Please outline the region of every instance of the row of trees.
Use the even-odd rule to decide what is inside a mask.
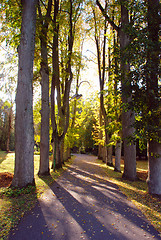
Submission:
[[[132,180],[136,180],[136,138],[140,138],[144,142],[148,141],[149,147],[149,169],[148,184],[150,193],[161,194],[161,166],[160,119],[160,94],[158,82],[159,70],[159,0],[149,0],[145,3],[132,0],[110,1],[92,1],[70,0],[66,1],[52,0],[44,1],[24,0],[20,3],[13,0],[12,4],[8,6],[8,1],[3,0],[1,4],[4,9],[3,22],[12,28],[17,30],[8,41],[11,45],[16,46],[21,33],[20,44],[18,48],[19,60],[18,83],[16,98],[16,126],[15,171],[12,185],[21,187],[34,182],[33,167],[34,139],[32,90],[33,82],[41,82],[41,126],[40,149],[40,175],[49,174],[49,135],[50,130],[49,123],[49,116],[51,111],[51,116],[53,155],[53,168],[60,167],[64,161],[63,154],[65,149],[72,146],[71,144],[73,135],[81,135],[79,131],[75,134],[76,124],[75,120],[77,103],[76,99],[69,101],[73,92],[71,87],[74,82],[76,96],[78,95],[80,71],[82,67],[82,47],[85,36],[92,36],[96,45],[100,88],[99,125],[95,123],[95,119],[90,120],[96,130],[97,140],[99,147],[99,155],[108,165],[112,164],[112,145],[116,145],[116,159],[115,170],[120,170],[120,152],[122,139],[124,143],[124,170],[123,177]],[[21,32],[17,22],[17,12],[22,17]],[[88,26],[85,30],[84,26]]]
[[[112,1],[109,9],[109,4],[105,1],[104,8],[98,0],[97,4],[104,18],[104,36],[102,42],[103,45],[101,53],[100,50],[98,28],[97,23],[95,19],[95,39],[97,47],[98,61],[98,65],[100,80],[100,106],[105,123],[105,133],[107,130],[106,145],[110,143],[111,133],[109,126],[112,122],[112,118],[109,114],[108,109],[105,109],[103,92],[104,92],[105,67],[106,67],[105,57],[106,51],[106,40],[107,30],[111,31],[112,45],[108,51],[108,70],[109,74],[108,79],[108,93],[111,89],[110,82],[113,81],[113,94],[115,97],[115,102],[117,107],[118,83],[117,78],[121,79],[121,95],[122,107],[121,111],[122,125],[122,138],[124,142],[124,170],[123,177],[132,180],[136,180],[136,150],[135,139],[140,135],[143,141],[148,141],[149,149],[148,148],[149,160],[149,171],[148,180],[149,192],[159,194],[161,193],[161,183],[160,175],[161,167],[160,154],[161,146],[160,139],[161,135],[160,126],[160,99],[159,78],[159,24],[160,20],[159,13],[159,1],[147,1],[147,4],[136,1],[127,1],[123,0],[118,4]],[[115,120],[119,121],[119,116],[117,111],[115,111]],[[96,20],[96,13],[93,9],[94,17]],[[110,29],[106,27],[108,22]],[[100,63],[102,61],[102,73]],[[111,105],[111,100],[107,103]],[[107,157],[110,150],[109,147]],[[101,61],[100,56],[103,56]]]
[[[14,0],[9,6],[7,1],[2,1],[1,6],[4,10],[4,18],[3,27],[6,32],[6,24],[11,27],[11,33],[15,29],[15,34],[9,39],[7,39],[8,43],[16,47],[18,40],[20,44],[18,48],[19,61],[18,82],[16,97],[16,101],[15,148],[15,170],[13,182],[13,186],[24,186],[34,182],[33,169],[33,156],[34,140],[33,117],[32,79],[38,79],[41,84],[41,128],[40,151],[40,166],[39,175],[49,174],[49,87],[51,96],[50,100],[51,110],[52,141],[53,145],[53,168],[57,167],[61,167],[63,160],[64,139],[68,129],[69,123],[69,104],[70,92],[72,80],[77,78],[77,85],[80,69],[80,57],[81,39],[81,30],[82,32],[80,16],[81,15],[82,1],[52,1],[22,1],[22,4]],[[20,19],[22,15],[21,31],[17,22],[17,13]],[[18,39],[21,32],[21,39]],[[33,62],[34,64],[34,73],[33,70]],[[15,22],[12,26],[11,22]],[[76,37],[78,41],[75,43]],[[34,58],[34,51],[35,53],[35,61]],[[51,82],[51,87],[48,86]],[[21,170],[23,164],[23,169]]]

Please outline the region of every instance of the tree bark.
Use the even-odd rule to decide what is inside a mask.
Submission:
[[[121,172],[120,166],[121,164],[121,141],[117,141],[115,148],[115,166],[114,171]]]
[[[108,90],[110,93],[113,89],[111,87],[111,80],[112,82],[111,75],[111,51],[109,46],[108,51]],[[112,166],[113,166],[112,155],[112,146],[108,146],[107,149],[107,165]],[[107,139],[106,142],[107,145],[110,144],[111,136],[110,137],[111,133],[110,135],[105,129],[105,134],[107,135],[106,138]],[[108,116],[108,119],[106,121],[108,122],[104,125],[108,124],[107,125],[105,128],[110,124],[111,120]],[[109,110],[110,106],[108,106],[108,108]],[[110,101],[109,104],[110,105]],[[106,117],[107,119],[107,116]]]
[[[41,26],[40,38],[41,46],[41,71],[40,69],[41,77],[41,128],[40,149],[40,158],[39,175],[48,175],[50,174],[49,167],[49,74],[48,61],[47,40],[48,27],[52,5],[52,0],[49,0],[48,3],[47,13],[46,14],[44,22],[40,6],[38,7]]]
[[[121,132],[119,128],[118,136],[121,139],[116,141],[115,150],[115,166],[114,171],[121,172],[121,147],[122,147]],[[118,111],[118,106],[120,102],[120,100],[118,103],[118,79],[119,78],[115,77],[114,82],[114,97],[115,113],[116,121],[119,122],[120,122],[120,111]],[[120,75],[118,74],[119,72],[118,57],[115,52],[118,42],[118,34],[116,31],[116,36],[114,32],[114,39],[113,37],[114,45],[114,51],[115,55],[114,60],[114,70],[115,76],[116,76]]]
[[[131,85],[131,79],[129,79],[130,68],[130,64],[127,62],[126,57],[127,51],[126,49],[130,42],[129,36],[126,33],[126,28],[128,27],[129,23],[129,18],[128,11],[125,5],[127,1],[126,0],[122,0],[121,3],[121,20],[122,26],[119,32],[120,40],[121,62],[121,75],[122,97],[122,102],[123,106],[122,117],[122,127],[124,146],[124,169],[123,178],[125,178],[131,180],[136,180],[136,147],[133,141],[131,142],[129,141],[130,139],[133,135],[135,130],[133,126],[135,122],[135,116],[133,110],[129,109],[129,103],[131,102],[132,98],[131,99],[132,94]]]
[[[100,127],[99,134],[99,139],[102,140],[103,139],[103,135],[102,128],[103,124],[102,113],[101,108],[101,104],[100,102],[99,116],[99,123]],[[103,146],[100,142],[98,148],[98,159],[104,160],[103,159]]]
[[[52,168],[55,169],[53,170],[61,168],[62,166],[62,162],[60,161],[61,159],[61,143],[60,139],[56,138],[58,137],[58,135],[55,139],[53,146],[53,162],[52,166],[53,164]]]
[[[9,153],[10,149],[10,140],[12,125],[12,108],[11,106],[8,110],[8,128],[7,139],[6,148],[6,152]]]
[[[113,168],[113,164],[112,155],[113,147],[111,146],[110,145],[107,149],[107,164],[108,166],[112,166]]]
[[[35,39],[36,17],[36,0],[22,0],[22,13],[21,36],[20,45],[18,50],[19,54],[18,80],[18,82],[16,97],[16,109],[15,132],[15,164],[14,175],[12,183],[12,186],[19,187],[24,187],[30,184],[34,184],[34,139],[33,116],[33,103],[32,90],[33,68],[34,53],[35,43]]]
[[[59,168],[62,166],[59,152],[59,145],[60,145],[59,141],[58,128],[57,129],[58,120],[60,113],[61,106],[60,91],[60,81],[59,76],[60,78],[59,67],[59,48],[58,44],[59,30],[58,16],[59,8],[59,0],[54,0],[54,15],[53,24],[54,32],[53,36],[52,53],[52,62],[53,72],[51,90],[51,121],[53,133],[52,132],[53,152],[53,162],[52,167],[53,169],[58,168]],[[56,89],[57,91],[57,105],[58,109],[57,116],[57,120],[56,117],[56,113],[55,109],[56,103],[55,99]]]
[[[148,185],[148,190],[150,194],[152,194],[161,195],[161,143],[159,143],[155,141],[151,141],[149,142],[148,157],[148,177],[147,181]]]
[[[100,37],[98,33],[97,26],[97,24],[95,11],[93,8],[93,13],[95,25],[95,40],[97,52],[98,70],[99,75],[100,91],[100,117],[102,118],[102,115],[104,119],[105,135],[105,145],[103,148],[103,154],[102,159],[103,157],[103,162],[111,166],[112,165],[111,154],[110,148],[106,146],[109,144],[109,135],[107,131],[107,126],[108,128],[109,121],[106,110],[104,104],[104,93],[105,75],[105,70],[106,60],[105,62],[106,54],[106,39],[107,25],[107,21],[105,18],[104,23],[104,37],[103,42],[102,61],[102,71],[101,68],[101,56],[100,41]],[[100,124],[104,124],[103,123],[102,119],[100,119]],[[100,151],[102,149],[101,146],[99,147]],[[105,9],[107,8],[107,4],[106,3]],[[102,134],[103,133],[100,133],[100,137]],[[101,125],[100,126],[101,128]]]
[[[147,15],[148,23],[148,42],[147,65],[147,100],[148,112],[151,112],[151,116],[149,120],[149,126],[152,125],[158,127],[160,123],[160,118],[156,115],[160,111],[160,107],[158,83],[159,56],[160,52],[159,45],[159,25],[160,21],[159,16],[159,0],[148,0],[148,17]],[[148,186],[148,190],[150,194],[154,194],[161,195],[161,144],[158,139],[161,138],[161,131],[158,129],[157,136],[154,136],[154,131],[152,134],[152,140],[149,140],[148,158],[149,162],[148,181],[147,179]],[[151,135],[151,133],[148,134]]]
[[[55,160],[57,164],[54,166],[58,168],[62,166],[63,159],[62,158],[63,154],[61,154],[61,147],[63,147],[63,143],[65,135],[67,132],[69,125],[69,96],[71,85],[72,80],[73,78],[71,62],[72,60],[72,55],[74,38],[73,15],[73,1],[71,0],[69,2],[69,24],[68,47],[67,51],[68,53],[65,71],[65,79],[63,87],[63,92],[61,97],[60,86],[59,65],[59,48],[58,44],[59,26],[57,21],[58,21],[57,17],[59,8],[59,0],[55,0],[54,3],[54,22],[53,20],[54,27],[53,48],[53,69],[52,90],[51,94],[52,98],[51,103],[52,108],[51,117],[52,115],[53,137],[53,142],[57,141],[56,144],[58,147],[58,154],[53,154],[60,159]],[[54,95],[55,90],[57,90],[57,98],[58,114],[58,118],[56,122],[55,115],[55,102]],[[53,161],[55,161],[54,159],[53,157]],[[75,22],[74,25],[75,27]]]

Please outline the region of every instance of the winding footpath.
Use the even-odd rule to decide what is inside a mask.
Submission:
[[[139,210],[119,191],[118,187],[109,181],[105,172],[97,163],[96,157],[92,156],[77,154],[73,163],[49,188],[42,196],[39,200],[35,208],[23,217],[16,229],[15,229],[10,233],[9,240],[77,240],[81,239],[88,240],[134,240],[161,239],[158,233]]]

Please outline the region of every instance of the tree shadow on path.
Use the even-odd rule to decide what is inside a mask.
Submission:
[[[135,239],[140,236],[143,235],[143,236],[148,235],[148,237],[156,236],[157,237],[152,239],[161,239],[158,234],[159,234],[150,224],[145,217],[132,203],[127,200],[125,195],[124,195],[119,191],[117,186],[107,180],[103,180],[86,172],[76,169],[71,166],[65,174],[63,178],[59,183],[61,182],[61,186],[57,185],[58,190],[52,189],[68,212],[76,219],[78,220],[77,213],[73,215],[72,208],[77,206],[79,212],[82,212],[81,218],[86,219],[85,221],[93,223],[93,227],[100,236],[100,232],[104,231],[107,238],[95,236],[96,237],[91,239]],[[88,232],[89,228],[81,225],[84,230]],[[92,221],[88,216],[93,217]],[[69,182],[65,184],[64,180]],[[66,189],[62,187],[63,186],[67,187]],[[105,226],[103,231],[102,226]],[[71,191],[72,195],[68,193]],[[72,185],[69,188],[68,185]],[[79,225],[81,220],[79,219]],[[91,237],[90,233],[88,236]]]
[[[75,240],[79,239],[90,240],[135,240],[139,238],[146,239],[161,239],[158,232],[155,230],[141,213],[119,190],[117,186],[106,179],[102,179],[104,174],[97,166],[95,169],[91,167],[86,163],[80,162],[75,159],[74,164],[72,164],[64,174],[55,181],[43,195],[34,209],[27,216],[23,218],[18,227],[19,230],[15,233],[14,238],[8,238],[19,240],[24,234],[23,240],[28,239],[44,239],[67,240]],[[32,238],[32,233],[34,234],[34,238]],[[29,228],[30,224],[33,228]]]

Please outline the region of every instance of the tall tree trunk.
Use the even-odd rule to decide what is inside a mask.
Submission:
[[[159,16],[159,0],[148,0],[148,45],[147,68],[147,98],[148,112],[151,112],[152,114],[149,120],[149,125],[157,126],[158,128],[160,119],[156,114],[158,114],[160,110],[160,103],[159,98],[158,79],[159,57],[160,52],[159,45],[159,25],[160,21]],[[149,141],[148,158],[149,162],[148,181],[147,179],[149,193],[161,195],[161,142],[157,141],[157,137],[161,139],[161,132],[159,129],[158,136]]]
[[[127,1],[126,0],[122,0],[121,3],[121,19],[122,27],[119,33],[120,39],[121,61],[121,75],[122,97],[123,108],[122,115],[122,129],[123,133],[124,149],[124,170],[123,177],[130,180],[135,180],[136,178],[136,145],[132,142],[129,141],[130,137],[132,137],[134,133],[134,129],[135,130],[133,126],[135,122],[135,116],[133,110],[129,109],[129,103],[130,103],[132,99],[131,80],[129,76],[130,70],[130,64],[127,62],[126,57],[127,51],[126,47],[129,45],[130,41],[129,37],[126,33],[126,28],[128,27],[129,23],[129,17],[127,8],[125,6]]]
[[[20,187],[24,187],[30,184],[34,184],[34,139],[33,116],[33,103],[32,90],[33,68],[34,53],[35,43],[35,39],[36,17],[36,0],[22,0],[22,13],[21,36],[20,45],[18,50],[19,54],[18,84],[17,88],[16,101],[16,109],[15,132],[15,164],[14,175],[12,183],[12,186]]]
[[[112,91],[111,82],[112,81],[111,76],[111,51],[109,46],[108,51],[108,91],[110,92]],[[113,166],[112,155],[112,146],[108,146],[107,149],[107,165],[112,166]],[[110,135],[108,131],[105,131],[106,135],[107,133],[106,140],[106,144],[109,145],[111,140],[111,133]],[[107,123],[106,122],[107,126],[106,126],[107,128],[110,123],[111,121],[112,120],[108,117],[107,121],[106,119]],[[109,109],[111,107],[109,106],[108,106]],[[108,104],[110,105],[110,103]],[[106,117],[107,119],[107,116]]]
[[[53,148],[53,165],[52,167],[55,171],[55,169],[58,169],[62,167],[61,154],[61,141],[57,135],[54,141]]]
[[[8,117],[8,130],[7,137],[6,150],[7,154],[10,150],[10,140],[12,125],[12,107],[9,108]]]
[[[46,47],[48,47],[43,45],[41,48],[41,57],[42,61],[41,66],[41,129],[40,148],[40,158],[39,175],[48,175],[49,173],[49,73],[47,59],[47,51]]]
[[[100,128],[99,133],[99,138],[102,142],[103,136],[102,128],[103,124],[102,113],[101,109],[101,105],[100,104],[99,115],[99,124]],[[104,160],[103,159],[103,146],[100,142],[98,148],[98,159]]]
[[[108,124],[108,118],[106,110],[104,104],[104,93],[105,75],[105,70],[106,60],[105,62],[106,54],[106,39],[107,25],[107,21],[105,18],[104,23],[104,37],[103,42],[102,61],[102,72],[101,69],[101,56],[100,41],[100,37],[98,33],[96,17],[95,11],[93,8],[93,13],[95,25],[95,40],[97,52],[98,70],[99,75],[100,91],[100,115],[101,113],[104,119],[105,135],[105,145],[103,148],[103,161],[107,164],[109,160],[109,164],[107,165],[111,165],[111,161],[110,152],[107,146],[109,142],[109,138],[107,130]],[[107,6],[107,2],[105,8],[106,11]],[[100,122],[101,124],[103,123],[101,122]]]
[[[116,49],[118,42],[118,35],[117,31],[115,36],[115,31],[114,34],[114,39],[113,37],[114,45],[114,51],[115,55],[114,60],[114,71],[116,78],[115,76],[114,83],[114,96],[115,114],[116,120],[119,124],[120,120],[120,114],[118,110],[118,81],[119,71],[118,73],[119,68],[118,61],[118,57],[116,53]],[[115,166],[114,171],[121,172],[121,151],[122,141],[123,140],[119,139],[116,141],[115,150]],[[121,137],[121,132],[119,129],[118,137],[122,138]]]
[[[62,165],[60,156],[59,152],[60,146],[60,142],[57,125],[58,124],[61,108],[60,86],[60,81],[59,76],[60,78],[59,69],[59,45],[58,47],[59,29],[58,16],[59,8],[59,0],[54,0],[54,16],[53,23],[54,33],[53,35],[52,56],[53,74],[52,78],[51,95],[51,119],[53,134],[52,132],[53,152],[53,161],[52,168],[60,168]],[[57,108],[58,106],[57,118],[56,115],[55,108],[56,104],[55,99],[56,89],[57,91]]]
[[[73,78],[71,62],[72,64],[73,41],[74,43],[74,31],[75,23],[73,28],[73,1],[69,0],[69,25],[68,46],[68,57],[66,65],[65,74],[66,72],[65,81],[65,85],[64,89],[63,96],[61,96],[60,88],[59,69],[59,58],[58,37],[59,31],[58,27],[57,18],[59,4],[59,0],[54,0],[55,5],[54,6],[54,22],[53,20],[54,26],[53,48],[53,70],[52,89],[56,89],[57,91],[57,98],[58,114],[59,120],[58,118],[57,124],[59,124],[59,132],[56,123],[56,121],[53,121],[55,117],[53,112],[55,101],[54,103],[54,99],[52,99],[52,110],[53,118],[52,122],[53,128],[53,140],[56,139],[58,140],[58,143],[55,143],[58,145],[59,149],[61,149],[64,138],[69,126],[69,96],[71,85],[72,80]],[[56,167],[58,167],[62,166],[63,159],[62,158],[63,154],[56,154],[56,156],[60,158],[57,160],[58,164]]]
[[[108,153],[107,158],[107,165],[109,166],[113,166],[111,167],[115,166],[113,164],[112,155],[113,147],[112,146],[108,146],[107,151],[107,155]]]
[[[115,166],[114,171],[121,172],[121,167],[120,169],[121,161],[121,140],[119,141],[117,141],[115,148]]]
[[[52,4],[52,0],[49,0],[48,3],[47,14],[46,12],[45,20],[43,20],[43,18],[41,10],[40,5],[38,5],[40,21],[41,25],[40,41],[41,43],[41,71],[40,69],[41,75],[41,129],[40,150],[40,158],[39,175],[48,175],[49,173],[49,74],[48,61],[47,42],[47,38],[48,28],[51,10]]]
[[[148,177],[147,181],[148,185],[148,190],[150,194],[154,194],[161,195],[161,143],[159,143],[155,141],[151,140],[153,141],[149,141],[148,156]]]

